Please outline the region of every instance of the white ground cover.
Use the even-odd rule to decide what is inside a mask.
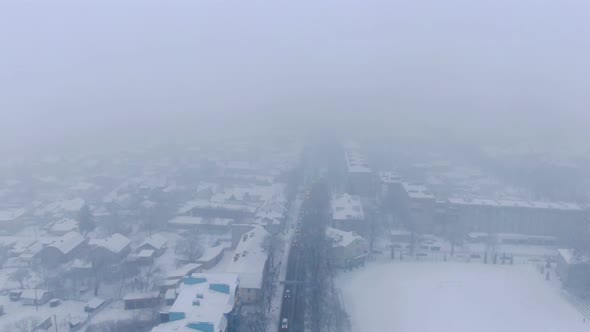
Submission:
[[[382,262],[369,264],[364,268],[342,273],[337,277],[336,284],[341,289],[344,305],[351,318],[353,332],[369,331],[416,332],[523,332],[590,331],[590,321],[585,322],[581,313],[560,296],[560,291],[543,278],[541,274],[529,265],[500,266],[469,263]]]

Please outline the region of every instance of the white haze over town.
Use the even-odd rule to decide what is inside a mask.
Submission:
[[[0,0],[0,332],[48,328],[57,330],[155,332],[183,331],[282,332],[445,332],[590,331],[590,14],[590,2],[582,0],[437,0],[293,1],[127,0],[52,1]]]
[[[346,126],[347,130],[426,130],[439,129],[473,136],[522,135],[524,130],[531,139],[549,141],[576,136],[567,143],[577,143],[588,119],[590,75],[589,4],[584,1],[465,1],[326,1],[275,2],[173,1],[165,4],[160,1],[2,1],[0,10],[2,142],[8,146],[59,140],[104,139],[106,129],[111,137],[167,135],[212,131],[299,129],[319,124],[325,127]]]

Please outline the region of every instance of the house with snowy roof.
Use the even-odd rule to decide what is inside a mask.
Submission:
[[[348,232],[329,227],[326,230],[326,235],[331,245],[330,252],[331,262],[334,266],[342,268],[349,268],[363,263],[369,251],[368,243],[364,238],[353,232]]]
[[[242,234],[237,245],[232,259],[225,271],[238,274],[240,278],[240,284],[239,295],[241,300],[245,303],[253,303],[258,301],[262,295],[262,290],[267,272],[268,268],[268,259],[269,253],[266,245],[270,235],[262,226],[253,226],[252,229]]]
[[[356,195],[350,195],[345,193],[345,194],[338,195],[333,197],[331,202],[332,218],[332,227],[346,231],[355,231],[361,234],[365,229],[365,217],[360,197]]]
[[[238,274],[226,273],[197,273],[184,278],[177,292],[178,294],[168,312],[161,314],[162,323],[152,329],[152,332],[228,332],[234,322],[236,309],[238,301],[239,279]]]
[[[47,228],[48,232],[53,235],[60,236],[64,235],[70,232],[78,232],[79,230],[78,225],[79,227],[79,222],[72,218],[62,218],[58,220],[49,224]]]
[[[233,219],[225,218],[209,218],[193,216],[177,216],[168,221],[168,225],[175,228],[191,229],[200,231],[206,233],[224,233],[229,232],[234,221]]]
[[[161,300],[160,291],[152,291],[150,292],[135,292],[126,294],[123,299],[124,305],[125,310],[129,310],[149,308],[154,307],[160,304]]]
[[[29,306],[38,305],[43,305],[46,303],[52,298],[52,294],[48,291],[43,289],[26,289],[21,292],[20,300],[23,305],[31,305]]]
[[[115,261],[126,257],[131,251],[130,246],[130,240],[122,234],[116,233],[106,238],[100,239],[93,239],[89,240],[89,245],[95,257],[100,257],[106,260]]]
[[[87,248],[87,241],[80,233],[74,232],[70,232],[53,241],[42,249],[35,255],[34,260],[36,260],[43,264],[50,265],[57,265],[66,262],[83,255]]]
[[[159,256],[164,253],[167,248],[167,244],[168,242],[166,238],[161,234],[157,233],[152,235],[151,237],[147,239],[136,248],[135,252],[139,254],[143,251],[150,250],[154,252],[155,256]]]

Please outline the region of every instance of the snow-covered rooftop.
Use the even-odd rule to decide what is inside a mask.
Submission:
[[[421,199],[434,199],[434,195],[423,185],[420,184],[402,183],[403,187],[407,194],[410,198]]]
[[[228,226],[233,223],[233,219],[225,218],[207,218],[188,216],[178,216],[168,221],[168,224],[178,226],[188,226],[205,225],[224,226]]]
[[[381,182],[386,183],[397,183],[401,182],[401,176],[396,173],[389,171],[381,171],[383,172],[379,172],[379,178]]]
[[[326,227],[326,235],[332,242],[332,247],[346,247],[353,243],[356,240],[365,240],[360,236],[352,232],[348,232],[329,227]]]
[[[167,239],[162,235],[158,233],[153,235],[142,243],[139,247],[146,245],[150,246],[156,249],[161,249],[165,247],[167,243]]]
[[[147,292],[145,293],[141,292],[137,292],[129,293],[124,296],[123,300],[127,301],[134,300],[151,299],[160,297],[159,296],[159,292],[157,291],[153,291],[151,292]]]
[[[371,169],[363,156],[356,150],[347,150],[346,153],[346,158],[348,170],[351,173],[370,173]]]
[[[70,218],[64,218],[56,222],[50,227],[50,231],[52,232],[59,233],[66,233],[72,231],[77,231],[78,229],[78,221],[74,219]]]
[[[200,331],[224,331],[227,326],[227,321],[226,314],[232,311],[234,307],[237,287],[239,283],[238,275],[229,273],[196,273],[185,279],[184,283],[180,287],[178,296],[169,311],[171,322],[163,323],[153,328],[151,332],[168,332],[175,331],[179,332]]]
[[[121,253],[124,249],[128,247],[130,243],[129,239],[123,235],[118,233],[116,233],[104,239],[93,239],[89,241],[89,245],[104,248],[114,253]]]
[[[497,207],[515,207],[519,208],[542,209],[564,210],[577,211],[583,210],[584,209],[577,204],[564,202],[548,202],[534,201],[520,200],[498,199],[472,198],[456,197],[452,197],[448,199],[451,204],[462,205],[496,206]]]
[[[270,235],[262,226],[255,226],[252,230],[242,235],[241,239],[236,248],[234,256],[230,264],[227,269],[227,272],[238,273],[240,280],[240,287],[245,288],[261,289],[266,262],[268,258],[268,252],[264,247],[264,241]]]
[[[80,245],[85,242],[85,238],[81,234],[77,232],[70,232],[65,234],[61,237],[51,243],[48,247],[52,247],[58,250],[65,255],[69,253],[74,249]]]
[[[187,276],[192,273],[199,269],[201,266],[201,264],[195,263],[190,263],[182,266],[173,271],[169,272],[167,275],[167,279],[178,279]]]
[[[256,213],[256,208],[242,204],[221,202],[216,202],[204,200],[195,200],[186,203],[185,205],[178,210],[178,214],[184,214],[194,209],[213,209],[233,211],[239,211],[247,213]]]
[[[331,204],[332,212],[332,218],[335,220],[364,220],[364,214],[360,198],[359,196],[346,194],[343,194],[338,196],[333,197]]]
[[[225,249],[225,247],[221,245],[216,245],[218,246],[210,247],[206,248],[202,255],[201,256],[197,261],[198,263],[203,262],[207,262],[216,257]]]

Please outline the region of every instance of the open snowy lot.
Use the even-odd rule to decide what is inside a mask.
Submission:
[[[341,288],[344,305],[351,318],[353,332],[370,331],[415,332],[521,332],[525,331],[544,332],[566,331],[571,332],[590,331],[590,322],[584,322],[582,314],[574,307],[561,297],[559,289],[554,288],[532,267],[527,265],[509,266],[457,263],[392,263],[369,264],[365,268],[340,274],[336,281],[337,287]]]

